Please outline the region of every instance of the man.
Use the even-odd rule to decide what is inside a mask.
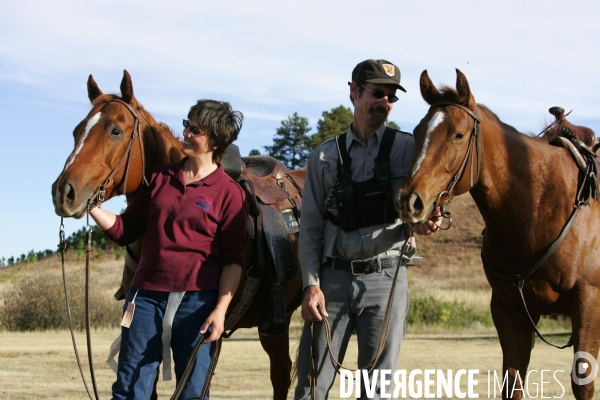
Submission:
[[[396,90],[406,91],[400,84],[400,71],[395,65],[385,60],[369,59],[358,64],[353,70],[350,84],[350,99],[354,106],[354,119],[347,132],[316,147],[309,158],[303,198],[303,209],[299,244],[300,262],[303,276],[304,294],[301,313],[305,323],[299,348],[298,377],[295,399],[311,399],[311,378],[315,385],[313,399],[326,399],[334,380],[337,367],[330,359],[323,316],[331,323],[331,349],[334,357],[342,363],[351,334],[356,331],[358,344],[358,368],[365,369],[376,359],[391,287],[397,271],[398,275],[385,345],[375,365],[376,369],[396,370],[408,307],[407,262],[417,251],[413,243],[407,243],[410,227],[400,221],[393,205],[395,194],[409,172],[414,151],[414,140],[411,134],[386,128],[385,122],[397,99]],[[429,234],[439,230],[439,217],[415,228],[416,233]],[[360,394],[366,398],[364,388]]]

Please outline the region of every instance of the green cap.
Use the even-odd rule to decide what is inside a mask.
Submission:
[[[377,60],[369,59],[358,64],[354,69],[352,73],[352,81],[357,82],[363,82],[363,81],[382,84],[390,84],[405,92],[407,91],[400,85],[400,69],[390,62],[382,59]]]

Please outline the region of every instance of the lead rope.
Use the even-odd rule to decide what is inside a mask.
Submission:
[[[175,391],[170,400],[178,400],[193,368],[194,367],[198,352],[206,335],[202,333],[197,342],[191,355],[185,370]],[[215,343],[215,347],[212,355],[204,385],[199,399],[204,400],[208,393],[220,353],[222,342],[222,338],[219,338]]]
[[[80,374],[87,393],[90,400],[92,400],[92,396],[86,381],[81,362],[76,342],[72,320],[66,275],[65,266],[65,253],[67,246],[65,239],[64,224],[64,220],[61,216],[61,221],[59,235],[59,239],[60,241],[58,246],[61,252],[61,264],[63,279],[63,283],[67,313],[67,317],[69,326],[75,355]]]
[[[405,247],[412,235],[412,229],[403,244],[400,256],[400,261],[395,273],[387,304],[384,318],[382,331],[377,352],[372,362],[368,364],[365,368],[357,368],[357,370],[362,369],[367,369],[369,374],[372,372],[383,351],[387,339],[389,324],[397,281],[404,254]],[[330,358],[338,374],[340,368],[352,371],[356,371],[343,365],[337,360],[332,351],[331,328],[328,319],[321,314],[322,320],[325,327],[327,342],[327,347]],[[311,399],[316,400],[316,395],[315,391],[316,385],[316,378],[314,372],[314,360],[312,356],[312,348],[314,337],[314,322],[311,322],[310,333],[311,333],[310,342],[310,356],[309,379],[310,383]]]
[[[85,278],[85,303],[86,325],[86,335],[88,356],[88,360],[92,384],[96,400],[99,399],[95,375],[92,352],[91,331],[90,292],[90,255],[92,247],[91,245],[92,235],[92,228],[89,222],[89,212],[92,206],[91,200],[88,200],[88,209],[86,215],[86,230],[87,234],[86,255]]]

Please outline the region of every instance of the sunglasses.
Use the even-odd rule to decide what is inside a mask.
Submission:
[[[204,135],[205,133],[198,128],[198,127],[190,125],[188,120],[184,118],[182,123],[184,128],[185,129],[189,128],[192,134],[196,136],[200,135]]]
[[[386,96],[388,97],[388,102],[390,103],[394,103],[398,101],[399,99],[398,97],[394,95],[392,96],[379,89],[371,89],[363,85],[361,85],[362,87],[372,93],[373,96],[377,99],[381,99]]]

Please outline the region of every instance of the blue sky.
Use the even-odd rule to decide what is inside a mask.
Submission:
[[[600,3],[589,1],[419,1],[259,1],[120,1],[27,0],[0,4],[0,133],[2,141],[0,163],[0,257],[18,256],[31,250],[56,249],[60,219],[54,214],[50,188],[73,148],[72,130],[89,111],[86,87],[87,76],[92,73],[103,92],[118,92],[123,69],[129,70],[137,99],[158,119],[180,132],[180,122],[197,98],[225,99],[246,116],[238,144],[243,154],[272,143],[272,137],[282,120],[295,112],[309,119],[313,129],[322,112],[342,104],[350,107],[347,82],[356,63],[368,58],[386,58],[399,66],[407,94],[402,94],[390,118],[410,132],[428,110],[418,91],[418,76],[425,68],[434,82],[454,85],[456,67],[466,74],[476,100],[490,107],[501,119],[525,133],[536,133],[551,119],[546,109],[556,104],[573,111],[568,119],[577,124],[587,125],[600,135],[600,90],[598,45],[600,41]],[[65,220],[67,235],[85,225],[84,220]],[[124,206],[124,200],[112,199],[105,207],[116,212]]]

